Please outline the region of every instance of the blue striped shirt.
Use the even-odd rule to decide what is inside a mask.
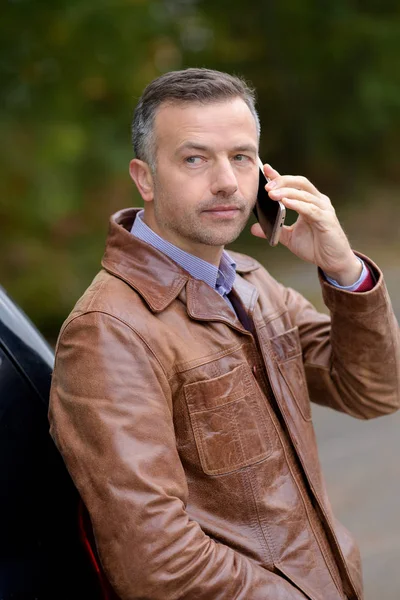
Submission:
[[[201,280],[219,293],[233,310],[233,308],[228,296],[232,289],[236,275],[236,263],[225,250],[223,251],[219,267],[212,264],[179,248],[173,244],[162,238],[157,234],[143,222],[142,217],[145,210],[141,210],[136,216],[130,232],[136,237],[149,244],[162,252],[178,264],[196,279]]]
[[[226,251],[223,251],[220,263],[219,268],[212,264],[198,257],[186,252],[159,236],[143,222],[142,217],[145,210],[141,210],[137,215],[131,228],[131,232],[134,236],[151,245],[162,252],[178,264],[195,278],[203,281],[219,293],[234,311],[233,307],[228,297],[228,295],[232,289],[236,275],[236,264]],[[325,275],[329,283],[338,288],[349,291],[355,291],[365,280],[369,272],[364,262],[358,257],[362,265],[362,272],[358,280],[353,284],[349,286],[342,286],[336,281]]]

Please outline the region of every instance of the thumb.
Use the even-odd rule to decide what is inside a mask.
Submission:
[[[256,223],[251,226],[251,231],[252,235],[257,236],[255,237],[260,237],[265,239],[266,237],[259,223]]]
[[[290,247],[292,237],[293,229],[293,225],[289,226],[284,225],[281,230],[279,241],[281,244],[287,247]]]

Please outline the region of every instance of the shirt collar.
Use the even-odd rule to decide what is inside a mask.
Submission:
[[[203,281],[222,295],[228,294],[232,289],[235,280],[236,272],[236,263],[228,253],[224,250],[221,257],[219,268],[212,264],[183,250],[171,243],[161,237],[145,224],[142,218],[145,210],[141,210],[137,215],[132,225],[131,232],[134,236],[149,244],[162,252],[177,263],[195,278]]]

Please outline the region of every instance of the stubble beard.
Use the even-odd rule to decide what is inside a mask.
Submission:
[[[193,243],[202,244],[209,246],[224,246],[231,243],[237,239],[247,223],[251,211],[255,203],[255,198],[250,207],[247,201],[240,197],[228,198],[216,198],[204,203],[197,208],[195,213],[184,210],[184,202],[180,208],[175,208],[174,203],[168,202],[168,196],[157,186],[156,198],[154,201],[154,216],[159,226],[164,230],[168,230],[179,236]],[[222,202],[232,204],[240,210],[240,218],[232,222],[215,222],[215,224],[205,225],[204,211],[213,208]],[[171,211],[165,208],[171,205]]]

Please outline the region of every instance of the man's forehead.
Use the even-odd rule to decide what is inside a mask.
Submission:
[[[249,108],[240,97],[223,101],[204,103],[196,103],[168,102],[160,106],[155,116],[155,131],[157,138],[161,139],[165,137],[180,144],[187,138],[193,139],[193,135],[200,140],[203,136],[234,135],[240,132],[243,138],[253,138],[257,141],[257,130],[255,120]]]

